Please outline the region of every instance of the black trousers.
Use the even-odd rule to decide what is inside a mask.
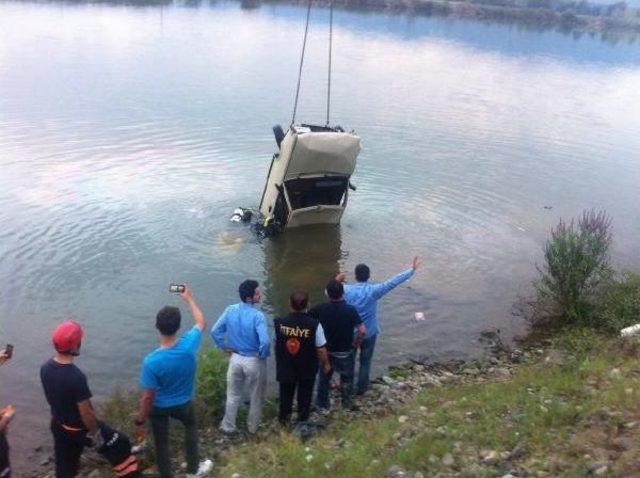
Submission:
[[[58,422],[52,420],[51,425],[51,429],[54,439],[54,450],[56,470],[56,478],[73,478],[78,474],[80,461],[81,456],[85,446],[90,445],[86,430],[74,432],[64,430]]]
[[[0,432],[0,478],[11,478],[11,471],[9,459],[9,448],[7,440],[4,432]]]
[[[298,420],[302,422],[309,420],[312,396],[315,380],[315,375],[313,378],[304,380],[281,382],[279,384],[279,413],[278,418],[281,423],[286,423],[291,415],[294,396],[297,389],[297,402]]]
[[[173,407],[164,408],[154,407],[149,416],[152,428],[154,438],[156,457],[156,463],[159,473],[162,478],[171,478],[172,474],[170,457],[171,457],[169,446],[169,419],[172,418],[181,422],[185,429],[185,454],[187,465],[186,473],[193,474],[197,472],[199,464],[198,439],[198,432],[193,403],[190,401],[185,404]]]

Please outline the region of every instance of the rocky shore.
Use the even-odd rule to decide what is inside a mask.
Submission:
[[[363,418],[380,418],[396,414],[420,392],[430,388],[482,382],[489,380],[504,380],[510,378],[514,365],[531,357],[531,352],[505,347],[500,338],[499,331],[485,331],[479,339],[484,345],[487,353],[477,359],[468,361],[451,361],[443,363],[432,363],[416,360],[390,367],[388,373],[374,380],[369,391],[363,396],[356,399],[358,410],[346,411],[335,406],[329,415],[313,413],[310,421],[315,424],[319,433],[335,419],[351,421]],[[275,418],[274,405],[266,406],[264,422],[256,436],[250,437],[241,433],[231,437],[224,435],[215,427],[206,427],[201,430],[201,455],[212,459],[218,464],[230,449],[249,443],[259,443],[284,432]],[[81,476],[88,478],[112,477],[111,471],[93,450],[87,450],[83,456]],[[35,450],[38,469],[30,474],[29,478],[54,478],[53,458],[49,450],[38,446]],[[407,477],[420,478],[421,473],[411,474],[398,467],[389,470],[389,477]],[[176,472],[186,467],[180,456],[181,446],[173,446],[176,453],[174,460]],[[153,474],[151,453],[140,457],[147,473]],[[399,446],[408,437],[399,431],[396,435]],[[409,420],[408,416],[400,414],[397,419],[401,425]],[[130,400],[130,410],[135,410],[135,393]],[[482,459],[491,460],[494,452],[489,450]],[[336,389],[332,393],[332,402],[338,401],[338,393]],[[337,439],[335,447],[343,447],[345,442]],[[420,406],[420,412],[427,412]],[[297,431],[290,430],[295,435]]]

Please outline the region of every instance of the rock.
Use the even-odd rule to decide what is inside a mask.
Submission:
[[[242,476],[238,473],[233,473],[231,476],[231,478],[239,478]]]
[[[386,375],[384,375],[381,379],[385,384],[390,385],[396,382],[390,377]]]
[[[609,373],[609,378],[614,379],[619,379],[621,376],[622,375],[620,369],[616,368],[613,368]]]
[[[447,453],[442,457],[442,461],[441,459],[443,465],[449,467],[453,465],[455,461],[451,453]]]
[[[482,459],[485,464],[492,465],[498,462],[499,456],[498,452],[494,450],[490,450],[484,457],[483,455],[483,459]]]
[[[47,466],[51,461],[51,457],[44,457],[40,462],[40,466]]]
[[[637,426],[637,422],[633,421],[629,422],[628,422],[623,426],[626,428],[633,428]]]
[[[405,473],[400,466],[396,465],[392,465],[387,471],[387,472],[386,476],[390,478],[401,478],[405,476]]]
[[[414,473],[413,478],[424,478],[424,476],[422,472],[418,471]]]
[[[608,467],[606,463],[602,462],[593,462],[588,466],[589,474],[595,476],[602,476],[608,471]]]
[[[408,416],[404,415],[402,415],[398,417],[398,422],[402,424],[403,423],[407,422],[408,418]]]
[[[313,455],[309,454],[308,453],[305,457],[305,459],[308,463],[309,462],[313,460]]]
[[[510,473],[504,475],[500,478],[518,478],[516,477]]]

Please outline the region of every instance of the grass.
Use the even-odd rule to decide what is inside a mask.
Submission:
[[[640,411],[637,406],[640,395],[640,368],[637,362],[637,347],[616,338],[607,338],[592,331],[580,329],[561,334],[553,340],[553,348],[559,350],[563,357],[562,363],[553,365],[545,362],[543,355],[518,367],[510,379],[447,386],[425,390],[399,412],[377,419],[363,419],[348,423],[336,416],[325,435],[304,443],[284,432],[265,441],[239,446],[226,454],[223,465],[217,469],[217,476],[256,477],[369,477],[384,476],[390,467],[396,465],[410,472],[420,471],[424,476],[501,476],[510,472],[518,475],[536,473],[542,476],[586,477],[594,462],[608,462],[607,476],[633,476],[638,473],[640,453],[636,444],[640,437],[637,426],[624,426],[640,419]],[[443,460],[446,454],[451,454],[454,463]]]

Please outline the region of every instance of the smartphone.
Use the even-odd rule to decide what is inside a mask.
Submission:
[[[11,358],[13,353],[13,345],[9,344],[7,344],[5,348],[5,351],[7,358]]]
[[[173,293],[182,293],[186,290],[186,286],[182,284],[170,284],[169,289],[170,292]]]

